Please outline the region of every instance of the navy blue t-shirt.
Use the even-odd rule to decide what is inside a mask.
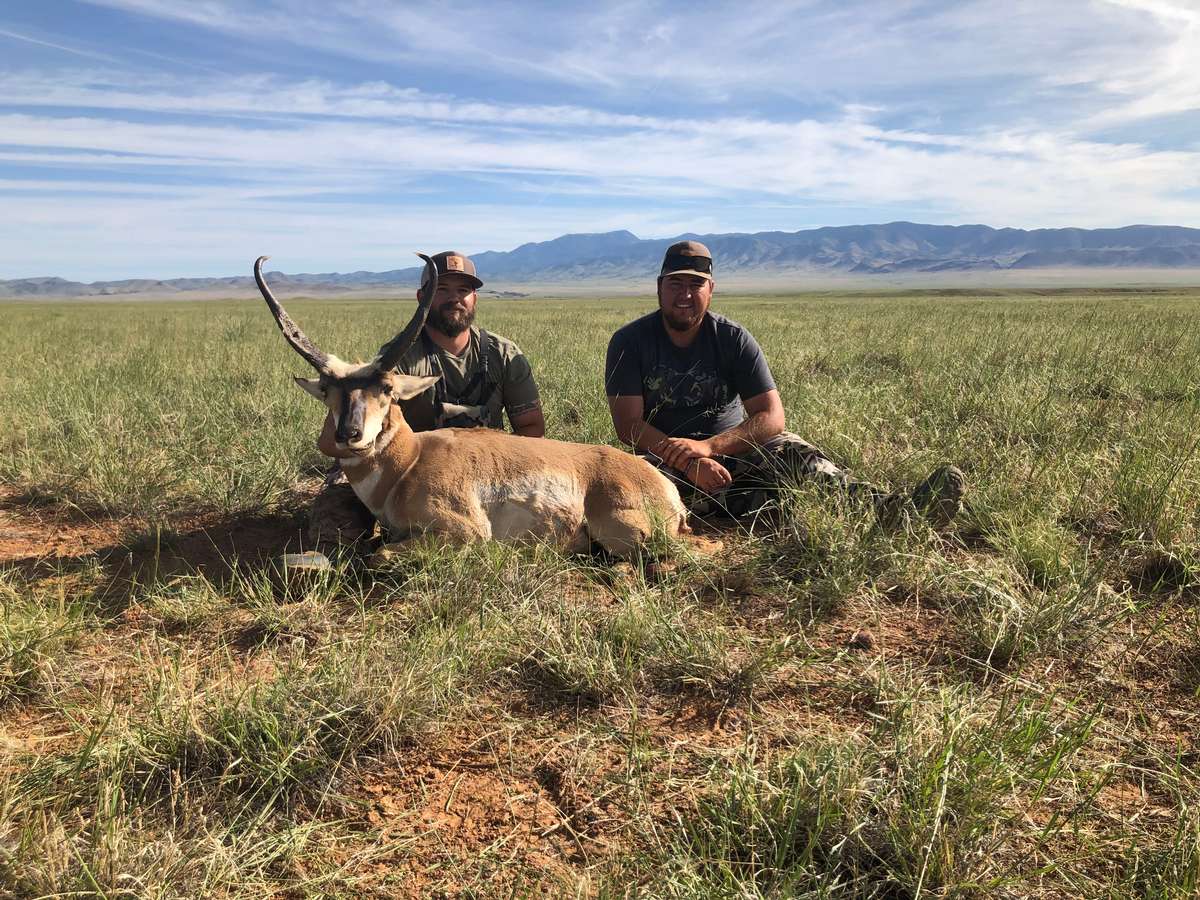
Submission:
[[[686,348],[676,347],[670,340],[659,309],[621,327],[611,338],[607,351],[605,373],[606,394],[610,396],[643,396],[645,421],[669,436],[706,439],[741,424],[746,416],[742,401],[776,388],[760,346],[746,329],[725,317],[708,312],[693,343]]]

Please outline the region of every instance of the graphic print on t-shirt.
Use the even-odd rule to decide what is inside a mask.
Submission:
[[[690,431],[706,431],[712,420],[720,415],[735,398],[732,387],[716,372],[703,365],[695,364],[685,371],[681,371],[666,363],[659,362],[642,379],[647,411],[653,419],[655,412],[672,409]]]
[[[724,408],[733,397],[731,388],[716,372],[694,365],[686,371],[680,371],[664,363],[660,363],[647,373],[643,381],[644,395],[650,408],[667,407],[689,407],[702,406]]]

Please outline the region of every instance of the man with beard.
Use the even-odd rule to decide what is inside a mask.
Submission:
[[[883,522],[894,523],[919,510],[935,525],[946,525],[960,509],[965,486],[964,474],[952,465],[938,468],[909,495],[890,493],[848,476],[819,450],[785,429],[784,407],[761,348],[746,328],[708,310],[715,287],[711,252],[698,241],[680,241],[667,249],[658,280],[658,309],[622,327],[613,335],[607,350],[605,384],[617,437],[648,457],[676,481],[685,502],[695,514],[751,515],[770,505],[782,485],[813,477],[844,493],[873,504]]]
[[[438,273],[438,285],[422,335],[395,368],[399,373],[416,376],[441,375],[433,387],[401,404],[405,419],[413,430],[418,432],[447,427],[481,427],[501,429],[505,412],[515,435],[544,437],[545,423],[538,392],[528,361],[514,342],[474,326],[477,289],[483,285],[469,256],[447,250],[432,257]],[[309,538],[315,544],[325,546],[369,537],[375,526],[374,517],[349,486],[339,468],[332,471],[310,511]]]

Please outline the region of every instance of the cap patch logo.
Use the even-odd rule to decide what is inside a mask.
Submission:
[[[457,256],[448,256],[446,259],[446,269],[449,271],[463,271],[464,267],[462,258]]]

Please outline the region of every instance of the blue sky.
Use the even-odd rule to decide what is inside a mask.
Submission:
[[[898,220],[1028,227],[1200,224],[1200,2],[1189,0],[803,0],[785,3],[404,4],[374,0],[90,0],[10,0],[0,5],[0,278],[53,274],[78,280],[243,273],[260,252],[287,271],[378,270],[410,265],[412,249],[500,250],[570,232],[628,229],[645,238],[695,232],[780,230]]]

